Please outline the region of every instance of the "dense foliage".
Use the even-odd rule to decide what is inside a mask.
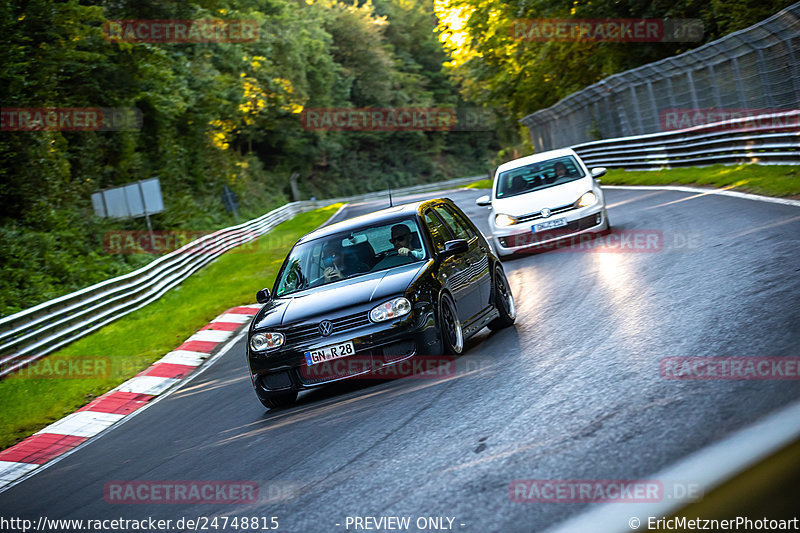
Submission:
[[[90,201],[92,191],[154,177],[160,178],[167,209],[152,219],[155,229],[211,230],[235,222],[220,200],[224,185],[239,195],[240,218],[257,216],[293,198],[292,175],[302,198],[339,196],[487,172],[493,159],[511,158],[526,149],[517,120],[613,73],[672,55],[757,22],[789,4],[790,0],[687,0],[644,2],[637,0],[356,0],[351,4],[328,0],[4,0],[0,2],[0,102],[4,108],[51,107],[114,107],[138,109],[143,121],[140,130],[99,132],[69,131],[3,132],[0,138],[0,239],[0,315],[5,315],[151,262],[152,254],[117,255],[104,252],[102,235],[111,230],[143,230],[144,220],[115,221],[94,217]],[[301,126],[301,111],[313,108],[470,107],[478,104],[495,110],[500,118],[494,131],[452,132],[386,132],[308,131]],[[513,39],[509,27],[517,19],[549,18],[699,18],[705,26],[704,41],[689,43],[531,42]],[[115,42],[106,38],[103,26],[108,20],[254,20],[260,30],[253,42],[160,43]]]
[[[673,0],[667,1],[607,0],[435,0],[443,38],[452,54],[451,72],[461,83],[464,95],[474,101],[503,110],[510,123],[538,110],[550,106],[570,94],[613,74],[681,53],[761,21],[792,4],[794,0]],[[701,41],[667,42],[631,42],[551,40],[544,42],[515,38],[515,22],[533,19],[696,19],[702,22],[703,35]]]
[[[128,270],[154,259],[152,255],[111,255],[103,252],[103,233],[114,229],[143,230],[144,220],[110,221],[94,217],[89,197],[93,191],[152,177],[160,178],[167,211],[151,218],[156,229],[175,228],[206,230],[234,223],[221,202],[222,187],[228,186],[239,196],[240,218],[257,216],[293,198],[289,177],[296,173],[300,197],[332,197],[486,172],[496,142],[493,132],[319,132],[303,130],[299,117],[304,108],[334,107],[463,106],[455,84],[442,72],[447,57],[436,35],[432,2],[385,0],[360,5],[282,0],[199,0],[195,1],[129,0],[81,1],[17,0],[0,4],[1,100],[3,108],[78,107],[138,108],[144,121],[139,131],[5,131],[0,138],[0,195],[3,207],[0,222],[2,278],[0,282],[0,315],[13,312]],[[156,43],[113,42],[105,37],[104,24],[110,20],[204,20],[256,20],[260,32],[254,42]]]

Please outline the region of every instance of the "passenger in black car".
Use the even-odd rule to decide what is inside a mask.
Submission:
[[[345,255],[342,245],[336,239],[325,244],[323,251],[322,257],[324,268],[323,275],[326,283],[348,277],[354,274],[367,271],[370,268],[356,258]]]

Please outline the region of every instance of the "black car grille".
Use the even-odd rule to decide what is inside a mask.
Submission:
[[[358,313],[330,320],[332,326],[332,330],[331,334],[342,332],[364,326],[370,323],[369,317],[367,311]],[[319,331],[319,322],[311,324],[307,324],[299,326],[291,327],[285,332],[287,343],[300,343],[314,339],[322,336]]]
[[[567,205],[561,206],[550,210],[551,216],[561,214],[575,209],[575,204],[573,203]],[[540,211],[532,213],[518,217],[518,223],[526,222],[538,219],[543,218]]]

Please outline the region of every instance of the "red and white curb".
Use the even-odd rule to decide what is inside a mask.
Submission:
[[[23,441],[0,452],[0,490],[36,469],[70,451],[126,417],[181,381],[197,369],[216,348],[233,336],[236,331],[250,320],[262,306],[246,305],[229,309],[217,317],[178,347],[137,375],[110,391],[98,397],[77,411],[50,425]]]

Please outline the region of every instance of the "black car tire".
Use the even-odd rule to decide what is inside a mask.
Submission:
[[[258,396],[262,404],[267,408],[275,408],[287,406],[292,404],[296,401],[298,394],[295,390],[289,392],[273,393]]]
[[[516,310],[512,292],[503,271],[504,270],[498,265],[495,270],[494,285],[494,304],[500,315],[488,324],[488,328],[495,331],[511,326],[515,322],[516,316]]]
[[[458,317],[457,311],[452,299],[448,294],[443,294],[440,300],[439,315],[439,325],[442,342],[443,353],[449,355],[459,355],[463,350],[464,343],[463,330]]]

